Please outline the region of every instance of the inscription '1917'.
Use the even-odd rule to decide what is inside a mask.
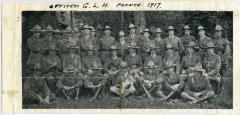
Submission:
[[[160,9],[161,7],[161,3],[149,3],[148,2],[147,7],[156,9]]]

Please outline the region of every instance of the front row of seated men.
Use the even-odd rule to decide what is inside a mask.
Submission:
[[[98,59],[92,55],[93,51],[89,51],[86,59],[95,61],[90,61],[90,64],[85,65],[82,71],[74,69],[66,69],[56,82],[56,86],[68,100],[73,97],[77,100],[79,98],[80,88],[85,88],[93,91],[94,93],[93,97],[88,101],[93,101],[101,95],[99,94],[107,93],[105,89],[118,96],[123,97],[129,97],[133,96],[142,97],[146,97],[151,99],[155,98],[161,100],[167,100],[173,97],[173,95],[177,95],[181,96],[184,100],[189,100],[189,103],[197,103],[212,98],[215,94],[213,89],[210,83],[209,78],[205,71],[200,63],[189,69],[189,74],[177,74],[175,70],[176,68],[176,64],[169,60],[166,62],[165,71],[161,73],[158,72],[158,67],[152,62],[154,61],[149,61],[143,69],[135,68],[129,68],[124,60],[120,62],[120,67],[115,77],[111,77],[111,82],[109,87],[107,86],[111,76],[107,73],[102,71],[101,65]],[[25,79],[24,86],[24,103],[34,103],[38,102],[48,104],[57,96],[51,91],[50,87],[47,83],[46,77],[41,74],[42,67],[40,63],[36,63],[33,68],[33,74]]]

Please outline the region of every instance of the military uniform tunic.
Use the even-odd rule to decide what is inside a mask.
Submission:
[[[144,63],[144,66],[148,66],[146,65],[150,62],[148,61],[153,61],[154,63],[154,65],[158,66],[157,71],[158,72],[162,71],[163,67],[163,63],[162,60],[163,62],[162,56],[157,55],[153,56],[151,55],[147,57]]]
[[[115,43],[116,47],[120,50],[117,51],[118,56],[122,58],[124,61],[125,58],[128,54],[128,43],[126,42],[119,42]]]
[[[201,57],[195,52],[196,53],[190,54],[185,55],[182,59],[181,64],[182,69],[186,70],[190,68],[195,66],[196,64],[201,63],[202,63]]]
[[[28,59],[27,64],[28,65],[32,66],[37,63],[41,63],[42,59],[43,56],[42,56],[46,48],[46,46],[43,40],[44,39],[34,37],[33,35],[32,37],[27,40],[27,45],[30,51],[30,54]]]
[[[171,45],[175,50],[176,51],[177,51],[179,55],[184,49],[182,42],[180,38],[176,36],[172,36],[174,37],[168,37],[165,39],[165,43],[166,41],[165,47],[169,45]]]
[[[93,47],[95,49],[99,49],[99,47],[96,41],[95,42],[96,39],[89,35],[90,36],[84,36],[81,38],[80,39],[78,43],[79,47],[80,45],[81,52],[81,56],[86,56],[86,54],[87,56],[86,51]]]
[[[215,45],[216,47],[217,45],[217,49],[215,49],[216,54],[220,56],[221,58],[222,67],[223,66],[228,66],[229,64],[228,59],[230,55],[229,41],[225,38],[220,37],[222,38],[218,38],[212,39],[212,40]]]
[[[159,47],[156,49],[156,53],[161,56],[164,56],[165,54],[165,49],[166,51],[165,46],[165,40],[161,38],[155,38],[154,44],[155,42],[156,47]]]
[[[183,85],[183,81],[179,76],[178,74],[174,73],[171,75],[167,73],[163,74],[163,89],[165,89],[169,91],[171,91],[171,88],[170,87],[177,84]]]
[[[175,53],[176,54],[174,54],[171,56],[168,54],[167,53],[163,59],[163,66],[165,67],[166,66],[166,62],[169,60],[173,62],[175,65],[176,63],[176,72],[179,73],[180,73],[181,67],[180,56],[179,55]]]
[[[85,80],[85,84],[83,84],[87,86],[85,87],[88,87],[88,83],[90,82],[94,84],[95,85],[99,84],[97,83],[106,84],[107,80],[107,76],[105,76],[103,75],[101,70],[93,70],[91,69],[98,68],[102,68],[102,66],[100,60],[97,56],[93,55],[89,56],[91,55],[86,55],[88,56],[83,57],[82,65],[82,69],[83,73],[87,75],[89,77]],[[88,74],[87,72],[88,70],[92,70],[93,72],[92,74]]]
[[[44,98],[47,96],[49,96],[51,92],[50,92],[49,88],[44,79],[45,78],[38,77],[37,79],[33,77],[35,76],[33,75],[29,76],[27,76],[29,77],[25,79],[23,86],[23,98],[24,102],[28,103],[31,102],[35,101],[39,101],[38,97],[36,96],[39,95]]]
[[[115,44],[115,39],[111,36],[104,35],[100,40],[99,43],[99,47],[101,51],[101,55],[100,58],[103,63],[105,63],[105,59],[106,60],[109,58],[110,54],[110,52],[111,46]]]
[[[76,54],[73,55],[69,54],[67,56],[66,54],[63,58],[63,69],[70,68],[82,69],[81,68],[81,60],[80,56],[79,56]]]
[[[221,59],[219,55],[215,54],[209,54],[209,53],[205,55],[203,59],[203,67],[206,71],[207,69],[208,76],[209,74],[209,77],[217,81],[221,81],[220,80],[219,78],[221,77],[219,71],[220,71],[221,63]]]
[[[154,45],[155,45],[154,40],[149,39],[151,38],[142,37],[140,45],[141,55],[141,56],[143,60],[144,61],[147,57],[150,51],[151,46]]]
[[[212,88],[212,87],[210,83],[209,79],[205,78],[207,77],[192,75],[194,76],[188,77],[186,84],[185,82],[185,84],[184,91],[190,95],[193,96],[193,94],[199,92],[204,91],[203,94],[205,94],[213,89]]]
[[[181,37],[181,40],[184,46],[188,45],[191,41],[196,42],[196,40],[194,36],[190,35],[185,35]]]
[[[133,55],[129,55],[126,57],[126,61],[129,67],[134,67],[135,66],[139,68],[140,66],[140,69],[143,65],[141,57],[137,54],[136,53],[133,57]]]

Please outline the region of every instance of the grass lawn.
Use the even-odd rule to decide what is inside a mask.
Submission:
[[[217,97],[213,98],[215,99],[210,100],[206,103],[193,104],[189,104],[180,99],[176,99],[176,101],[161,101],[157,99],[151,100],[146,98],[142,98],[140,99],[135,97],[131,97],[122,99],[118,98],[108,95],[104,97],[99,100],[95,100],[94,102],[90,102],[88,101],[90,97],[81,96],[79,100],[70,99],[72,100],[66,100],[65,98],[61,97],[57,97],[55,101],[52,103],[48,105],[40,104],[27,105],[23,105],[23,108],[43,108],[47,109],[51,108],[66,109],[90,109],[95,108],[116,109],[122,109],[140,108],[159,109],[189,109],[193,108],[210,109],[231,109],[232,107],[233,102],[232,95],[232,78],[227,76],[224,80],[223,93]]]

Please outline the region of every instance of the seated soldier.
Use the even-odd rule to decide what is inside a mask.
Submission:
[[[69,47],[68,48],[69,53],[63,56],[63,60],[62,58],[63,64],[63,70],[71,68],[72,69],[81,69],[81,60],[80,56],[76,54],[76,53],[79,48],[80,47],[71,46]]]
[[[196,50],[200,48],[196,47],[196,45],[194,41],[190,41],[188,45],[185,46],[188,52],[185,56],[183,56],[181,63],[182,70],[183,74],[185,71],[188,75],[189,73],[189,68],[194,67],[196,64],[201,63],[202,63],[201,57],[200,56]]]
[[[93,90],[95,94],[94,95],[89,101],[94,101],[98,96],[99,98],[99,93],[102,91],[105,86],[107,82],[108,74],[103,74],[102,70],[103,70],[100,60],[97,56],[94,55],[94,51],[96,51],[96,49],[90,48],[87,52],[87,56],[83,57],[82,64],[82,71],[84,72],[85,76],[84,86]]]
[[[126,58],[126,63],[127,61],[128,67],[130,67],[132,69],[141,69],[141,68],[143,64],[142,60],[140,56],[140,54],[139,56],[136,52],[136,49],[140,48],[138,47],[132,46],[128,46],[129,50],[129,54],[130,53]]]
[[[162,60],[162,56],[159,56],[156,52],[156,51],[158,48],[159,47],[155,47],[155,45],[151,47],[150,50],[150,54],[146,59],[144,62],[144,66],[148,66],[147,65],[150,61],[154,61],[153,62],[158,68],[156,70],[157,72],[161,72],[162,70],[162,62],[163,64]]]
[[[42,65],[43,69],[42,67],[43,75],[48,78],[45,79],[51,91],[52,92],[57,93],[55,92],[57,88],[56,86],[56,83],[58,79],[59,75],[60,77],[62,73],[60,72],[62,68],[61,59],[57,56],[57,52],[58,50],[54,44],[53,46],[50,47],[52,48],[47,49],[47,53],[48,52],[47,56],[43,58]]]
[[[203,70],[201,64],[197,64],[195,67],[191,68],[193,73],[190,73],[186,83],[185,85],[184,92],[181,93],[182,98],[192,101],[189,103],[197,103],[213,97],[214,96],[214,92],[211,86],[209,79],[207,77],[207,73],[206,75],[204,68]]]
[[[163,80],[159,74],[158,68],[159,67],[155,65],[153,61],[149,61],[147,65],[144,67],[145,69],[146,70],[144,75],[142,79],[139,79],[139,83],[140,82],[143,89],[145,93],[148,98],[153,99],[152,95],[150,94],[158,92],[158,90],[162,90],[162,86]]]
[[[83,84],[83,78],[80,78],[84,76],[80,73],[79,73],[77,69],[73,69],[69,68],[70,69],[66,69],[63,71],[64,73],[60,78],[58,82],[57,83],[57,87],[61,89],[64,95],[67,99],[71,99],[71,97],[74,93],[74,91],[76,95],[75,98],[77,101],[78,99],[80,89]]]
[[[105,61],[105,62],[104,66],[105,72],[106,70],[109,75],[108,84],[107,82],[107,87],[109,90],[109,88],[112,84],[115,79],[116,76],[118,72],[120,67],[120,63],[122,60],[121,58],[117,56],[117,50],[118,50],[116,46],[114,45],[112,46],[111,47],[111,57],[109,57],[109,59]]]
[[[114,82],[113,86],[110,87],[110,91],[113,93],[123,97],[125,97],[131,94],[134,94],[136,90],[134,86],[134,82],[136,82],[136,81],[129,73],[129,68],[127,68],[127,63],[125,61],[121,61],[120,65],[121,67],[118,73],[115,81]]]
[[[33,74],[26,78],[24,82],[23,89],[23,103],[28,104],[33,104],[40,103],[49,104],[50,102],[50,94],[51,94],[49,89],[44,79],[43,77],[42,79],[41,69],[41,65],[40,63],[36,63],[33,67]]]
[[[163,63],[164,61],[163,65],[166,66],[166,62],[169,60],[173,62],[175,65],[176,63],[176,70],[175,70],[177,74],[179,74],[181,69],[180,61],[180,57],[178,53],[176,53],[176,51],[172,45],[171,44],[167,44],[169,45],[166,45],[166,49],[167,49],[166,53],[163,59]]]
[[[214,90],[216,95],[220,94],[221,92],[223,79],[221,75],[220,76],[221,60],[220,56],[214,53],[214,49],[218,47],[214,46],[214,45],[215,44],[212,42],[208,42],[206,47],[207,53],[206,52],[203,58],[203,67],[206,71],[207,75],[208,74],[210,81],[211,84]]]
[[[184,82],[180,77],[175,71],[176,64],[175,64],[171,61],[167,61],[166,63],[166,67],[164,67],[168,70],[164,73],[163,78],[163,90],[158,90],[157,95],[158,93],[159,97],[162,97],[164,101],[168,99],[179,91],[183,88],[184,84]]]

